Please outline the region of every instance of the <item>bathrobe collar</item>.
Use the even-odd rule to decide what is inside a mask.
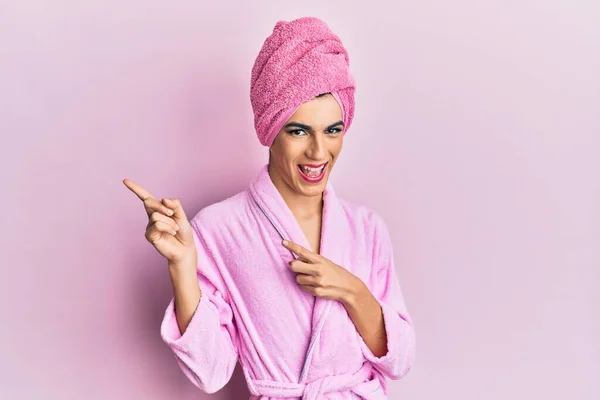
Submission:
[[[311,250],[308,241],[294,215],[273,183],[268,172],[268,165],[264,165],[260,170],[255,179],[251,182],[249,191],[256,204],[265,215],[279,234],[282,239],[286,239]],[[345,239],[350,226],[343,208],[338,199],[330,182],[328,180],[323,197],[323,205],[320,246],[319,254],[348,270],[350,266],[346,264],[345,253],[342,246],[349,242]],[[314,347],[317,342],[333,300],[330,300],[315,296],[311,324],[312,331],[310,343],[299,383],[305,383]],[[298,257],[292,253],[294,259]],[[283,246],[280,242],[278,245]]]

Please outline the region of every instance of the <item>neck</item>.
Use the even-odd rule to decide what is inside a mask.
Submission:
[[[316,217],[321,217],[323,208],[323,193],[315,196],[305,196],[291,188],[280,175],[273,171],[271,165],[268,166],[269,175],[274,185],[281,195],[287,205],[295,216],[300,219],[308,219]]]

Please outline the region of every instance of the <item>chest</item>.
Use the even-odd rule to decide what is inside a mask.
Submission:
[[[321,229],[322,223],[320,217],[307,220],[299,220],[298,223],[308,242],[310,246],[310,250],[316,253],[320,252],[321,233]]]

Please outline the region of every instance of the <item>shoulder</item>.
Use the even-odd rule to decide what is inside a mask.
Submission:
[[[206,206],[199,211],[190,221],[191,224],[198,233],[210,234],[212,235],[225,230],[232,226],[240,224],[247,215],[247,209],[248,205],[247,196],[247,191],[241,191],[225,199]]]
[[[343,199],[339,199],[341,205],[348,219],[356,228],[360,228],[363,232],[378,233],[382,232],[387,232],[387,227],[385,222],[381,215],[372,208],[361,204],[356,203]]]

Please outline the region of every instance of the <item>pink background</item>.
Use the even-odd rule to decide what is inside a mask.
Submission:
[[[372,207],[388,221],[394,243],[399,277],[417,329],[417,360],[413,371],[404,380],[391,382],[391,399],[600,399],[600,159],[600,7],[592,1],[423,2],[369,1],[350,5],[347,1],[249,2],[69,1],[3,1],[0,5],[0,119],[2,176],[0,300],[2,320],[0,335],[0,399],[243,399],[248,395],[239,367],[229,385],[213,397],[200,393],[184,376],[159,336],[159,323],[172,293],[165,262],[144,238],[146,219],[141,203],[120,181],[129,177],[159,196],[180,197],[190,218],[203,207],[244,189],[268,155],[254,135],[249,97],[250,66],[276,21],[308,15],[321,16],[346,43],[358,84],[356,119],[332,179],[340,196]]]

